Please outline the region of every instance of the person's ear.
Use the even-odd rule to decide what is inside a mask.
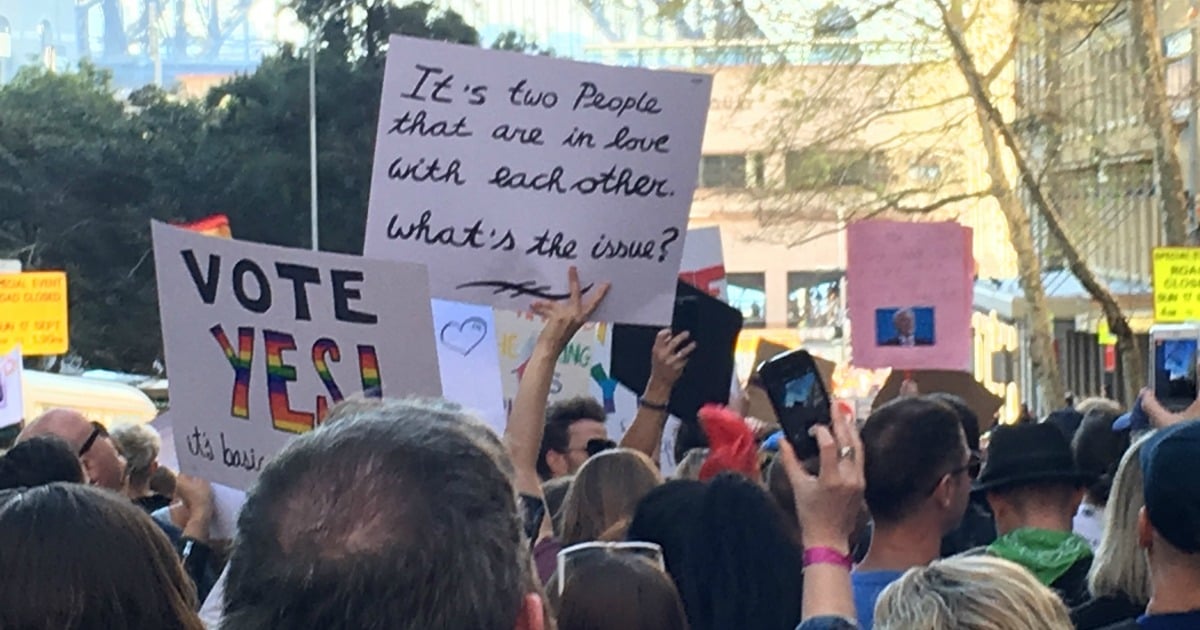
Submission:
[[[95,485],[93,481],[95,478],[94,469],[91,458],[85,456],[79,459],[84,475],[84,483],[90,485]]]
[[[565,454],[551,449],[546,452],[545,459],[546,463],[551,472],[554,477],[564,476],[570,473],[570,465]]]
[[[515,630],[544,630],[546,627],[546,612],[541,595],[534,593],[529,593],[524,596],[521,608],[518,613],[518,617],[515,624]]]
[[[948,509],[953,505],[956,493],[955,488],[955,475],[948,474],[941,477],[932,495],[938,506],[944,510]]]
[[[1146,508],[1142,507],[1139,512],[1138,516],[1137,527],[1138,543],[1140,548],[1151,551],[1153,546],[1154,529],[1149,520]]]

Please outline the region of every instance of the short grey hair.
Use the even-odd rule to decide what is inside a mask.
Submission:
[[[153,427],[143,424],[122,424],[113,428],[110,435],[121,454],[126,460],[126,471],[132,482],[139,484],[147,482],[161,450],[161,438],[158,433]]]
[[[983,555],[953,557],[909,570],[898,580],[889,585],[880,596],[875,608],[874,627],[878,630],[907,630],[913,628],[931,630],[1074,630],[1067,608],[1054,592],[1039,582],[1029,571],[1011,561]]]
[[[239,517],[237,537],[227,576],[224,630],[276,627],[352,628],[387,627],[399,630],[513,627],[527,594],[533,591],[529,543],[524,534],[513,483],[512,467],[499,440],[485,425],[453,406],[440,401],[359,400],[332,409],[323,426],[294,440],[263,470]]]
[[[1139,546],[1137,533],[1139,513],[1144,505],[1143,476],[1139,456],[1148,433],[1129,447],[1122,458],[1114,479],[1113,486],[1104,514],[1104,533],[1088,575],[1089,590],[1094,598],[1122,596],[1138,604],[1149,603],[1151,591],[1148,563],[1145,555]]]

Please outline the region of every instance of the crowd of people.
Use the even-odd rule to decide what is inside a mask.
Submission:
[[[983,440],[979,420],[963,400],[909,389],[861,421],[834,409],[832,423],[813,427],[820,455],[801,462],[787,439],[766,435],[734,409],[708,407],[691,420],[676,473],[664,479],[658,459],[667,421],[667,403],[695,348],[687,333],[660,332],[651,355],[651,375],[632,426],[617,442],[608,434],[603,406],[585,398],[547,405],[557,357],[606,295],[604,286],[585,299],[572,272],[570,299],[533,305],[545,323],[524,373],[501,437],[449,401],[352,398],[331,409],[320,428],[295,438],[266,465],[242,508],[231,548],[210,537],[214,499],[208,483],[158,466],[159,438],[149,426],[106,427],[63,409],[29,420],[0,464],[0,628],[255,629],[274,628],[568,630],[846,630],[1200,629],[1200,484],[1190,468],[1200,457],[1200,404],[1173,414],[1145,392],[1139,403],[1152,426],[1133,426],[1112,401],[1085,400],[1047,421],[997,427]]]

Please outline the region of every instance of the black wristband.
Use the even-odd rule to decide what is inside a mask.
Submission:
[[[638,406],[649,410],[666,413],[669,407],[667,403],[655,403],[648,401],[644,398],[638,397]]]

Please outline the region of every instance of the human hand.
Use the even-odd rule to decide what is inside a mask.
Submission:
[[[1141,391],[1139,396],[1143,410],[1149,418],[1151,425],[1155,428],[1163,428],[1186,421],[1200,419],[1200,399],[1196,400],[1188,407],[1180,412],[1173,412],[1165,408],[1155,396],[1152,389],[1146,388]]]
[[[848,554],[850,550],[849,541],[855,530],[862,506],[865,483],[862,442],[851,418],[836,417],[832,424],[832,433],[829,427],[817,424],[812,430],[819,447],[820,466],[818,475],[814,475],[805,469],[787,440],[781,441],[779,455],[792,488],[803,541],[805,547],[829,547]]]
[[[690,333],[685,331],[673,336],[671,330],[665,329],[658,333],[652,350],[650,380],[658,383],[669,389],[673,388],[682,375],[690,356],[695,350],[698,345],[694,342],[690,342]]]
[[[565,300],[557,301],[538,301],[532,305],[531,310],[546,321],[539,340],[552,344],[560,351],[589,319],[607,294],[611,286],[608,282],[598,286],[593,294],[588,300],[584,301],[577,268],[570,267],[568,274],[570,296]]]
[[[180,473],[177,478],[175,495],[191,515],[199,513],[211,513],[213,509],[213,492],[211,484],[206,480]]]

